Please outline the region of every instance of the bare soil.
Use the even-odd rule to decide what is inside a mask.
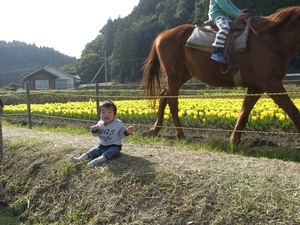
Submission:
[[[254,130],[247,129],[242,133],[241,140],[241,144],[245,144],[251,148],[254,147],[263,147],[267,148],[278,147],[285,147],[295,149],[300,149],[300,135],[294,130],[284,132],[280,130],[254,131]],[[184,139],[189,143],[200,143],[205,145],[210,144],[213,142],[222,141],[225,143],[230,143],[230,137],[233,130],[227,128],[223,128],[211,126],[207,126],[201,129],[184,129]],[[171,139],[172,141],[176,139],[175,133],[175,129],[171,128],[163,128],[158,132],[158,136]],[[141,134],[146,135],[150,127],[149,125],[144,127],[138,127],[137,132]]]

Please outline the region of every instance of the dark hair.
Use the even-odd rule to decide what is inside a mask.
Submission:
[[[101,108],[103,107],[108,108],[112,108],[114,112],[115,116],[117,112],[117,108],[116,106],[112,101],[108,100],[107,100],[103,102],[102,103],[99,108],[99,112],[101,112]]]

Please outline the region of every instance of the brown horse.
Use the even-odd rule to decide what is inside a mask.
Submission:
[[[298,133],[300,133],[300,116],[299,111],[288,96],[284,87],[282,81],[286,73],[286,69],[289,62],[300,50],[300,6],[296,6],[283,9],[267,17],[253,17],[251,20],[251,25],[258,33],[260,38],[250,31],[247,43],[247,48],[244,52],[236,53],[236,64],[240,67],[242,83],[242,87],[247,87],[247,94],[245,98],[233,132],[230,138],[232,142],[237,143],[240,141],[242,131],[247,123],[250,112],[263,93],[268,93],[275,103],[286,112],[295,125]],[[158,35],[154,42],[149,56],[144,65],[144,70],[142,83],[147,94],[152,96],[161,95],[156,122],[148,133],[155,135],[160,130],[163,123],[163,116],[166,105],[169,104],[170,110],[176,130],[176,137],[181,138],[185,136],[181,127],[178,115],[178,98],[179,90],[183,84],[191,78],[194,77],[209,85],[220,87],[234,87],[235,85],[232,73],[225,74],[220,72],[220,64],[210,58],[211,53],[186,47],[186,42],[194,29],[194,25],[182,25],[165,31]],[[161,92],[161,76],[162,72],[166,77],[167,83],[165,89]],[[174,98],[168,98],[168,96],[177,96]],[[273,95],[270,93],[281,93]]]

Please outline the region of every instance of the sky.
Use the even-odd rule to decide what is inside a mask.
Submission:
[[[100,29],[106,24],[109,18],[116,19],[119,17],[123,18],[130,14],[134,7],[138,5],[139,0],[1,0],[0,19],[0,40],[10,42],[14,40],[24,42],[28,44],[34,44],[39,47],[41,46],[49,47],[69,56],[80,58],[82,50],[84,49],[86,44],[94,40],[99,33]]]

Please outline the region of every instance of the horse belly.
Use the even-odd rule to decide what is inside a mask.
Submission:
[[[233,74],[229,72],[230,73],[222,73],[221,70],[227,70],[226,66],[224,66],[218,63],[211,59],[211,53],[206,52],[193,49],[189,48],[186,52],[186,58],[187,60],[186,65],[191,75],[201,81],[209,85],[219,87],[234,87],[235,85]]]

